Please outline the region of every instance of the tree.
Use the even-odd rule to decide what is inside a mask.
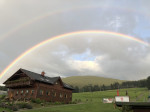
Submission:
[[[98,85],[94,85],[93,90],[94,91],[99,91],[100,89]]]
[[[74,93],[79,93],[79,87],[77,86],[75,86],[73,92]]]
[[[150,75],[147,79],[147,84],[146,85],[149,90],[150,90]]]
[[[103,83],[102,87],[103,92],[106,88],[104,84]]]

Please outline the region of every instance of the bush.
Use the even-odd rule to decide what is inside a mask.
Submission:
[[[56,102],[53,104],[58,105],[63,104],[60,102]]]
[[[15,105],[11,107],[11,110],[16,111],[18,111],[18,106]]]
[[[73,101],[77,103],[79,101],[76,99]]]
[[[5,99],[6,95],[2,95],[0,98],[1,100],[4,99]]]
[[[53,105],[55,103],[51,102],[48,102],[48,105]]]
[[[74,101],[70,102],[68,103],[70,104],[78,104]]]
[[[32,109],[33,108],[32,105],[28,104],[26,104],[26,108],[28,109]]]
[[[19,109],[25,108],[26,103],[25,103],[21,102],[23,103],[19,103],[15,104],[17,105]]]
[[[78,100],[76,99],[72,102],[77,103],[78,103]]]
[[[5,108],[6,108],[7,105],[5,103],[1,103],[0,106],[0,107]]]
[[[22,108],[32,109],[32,105],[31,105],[27,103],[23,103],[25,102],[16,104],[20,110]]]
[[[126,105],[122,106],[122,112],[132,112],[132,108],[129,106],[124,106]]]
[[[36,99],[32,99],[31,102],[39,104],[43,102],[43,101],[38,98]]]

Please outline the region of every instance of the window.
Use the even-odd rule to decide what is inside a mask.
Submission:
[[[60,98],[64,97],[63,96],[60,92]]]
[[[56,91],[54,94],[54,97],[56,97]]]
[[[44,91],[42,90],[40,90],[40,95],[43,95],[44,93]]]
[[[31,90],[31,95],[33,95],[34,94],[34,90]]]
[[[48,92],[47,90],[46,95],[49,96],[50,94],[49,90]]]
[[[67,94],[65,94],[65,98],[67,98]]]
[[[28,92],[30,91],[26,90],[26,94],[30,93]]]
[[[19,93],[18,89],[16,92],[16,95],[20,94]]]
[[[21,90],[21,94],[23,94],[23,90]]]

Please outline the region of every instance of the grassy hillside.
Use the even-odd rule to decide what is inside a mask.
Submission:
[[[101,85],[106,84],[104,85],[109,85],[115,82],[119,82],[120,83],[124,81],[122,80],[115,79],[109,78],[107,78],[95,76],[73,76],[65,78],[61,79],[66,83],[74,86],[84,87],[83,86],[91,84],[94,85]]]

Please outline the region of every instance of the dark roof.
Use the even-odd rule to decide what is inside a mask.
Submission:
[[[60,77],[53,77],[43,76],[40,74],[33,72],[20,68],[19,70],[26,74],[28,76],[33,80],[34,80],[46,83],[50,84],[54,84],[59,78],[60,80]],[[64,88],[65,88],[73,90],[73,89],[70,85],[66,84],[63,82],[63,84]]]
[[[64,87],[68,89],[74,90],[74,88],[73,88],[69,85],[63,82]]]
[[[20,70],[31,78],[31,79],[36,80],[41,82],[50,83],[48,84],[53,84],[61,77],[52,77],[44,76],[44,77],[40,74],[29,71],[24,69],[20,69]]]

